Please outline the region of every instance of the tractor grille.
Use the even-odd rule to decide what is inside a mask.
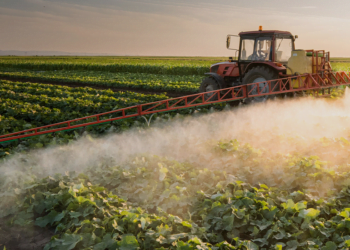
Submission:
[[[218,71],[219,65],[217,65],[212,67],[211,66],[210,72],[212,73],[216,73]]]

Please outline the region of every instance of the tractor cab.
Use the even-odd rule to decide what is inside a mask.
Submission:
[[[272,62],[287,63],[290,57],[291,57],[291,53],[294,49],[294,38],[290,32],[280,31],[264,31],[260,31],[246,32],[242,32],[239,34],[240,38],[240,44],[238,61],[250,63],[256,61],[263,61]]]
[[[239,50],[235,49],[238,53],[237,63],[239,67],[240,76],[243,76],[245,72],[259,64],[263,64],[267,67],[271,67],[278,72],[286,73],[286,68],[288,61],[291,56],[292,52],[295,48],[294,44],[295,38],[290,32],[274,30],[262,30],[261,25],[258,31],[241,32],[238,36],[228,35],[227,38],[227,48],[230,49],[231,43],[231,37],[237,37],[240,39],[239,44]]]

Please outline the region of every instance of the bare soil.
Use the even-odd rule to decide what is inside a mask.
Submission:
[[[43,249],[45,245],[49,242],[54,233],[53,231],[46,228],[42,228],[35,226],[28,228],[29,227],[10,226],[6,225],[3,221],[0,220],[0,250],[4,249],[5,246],[7,250],[39,250]]]
[[[65,82],[57,82],[44,80],[36,79],[21,78],[15,77],[0,76],[0,80],[5,80],[23,82],[39,83],[55,85],[73,87],[89,87],[91,88],[104,90],[109,89],[115,92],[128,91],[129,91],[146,94],[165,94],[170,97],[177,97],[189,95],[193,94],[195,93],[187,92],[181,92],[181,93],[173,91],[150,90],[147,90],[140,88],[115,87],[104,86],[87,83]]]

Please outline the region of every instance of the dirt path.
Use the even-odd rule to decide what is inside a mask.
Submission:
[[[193,94],[195,93],[187,92],[181,92],[181,93],[173,91],[151,90],[147,90],[140,88],[117,87],[102,86],[100,85],[86,83],[66,82],[57,82],[45,80],[35,79],[31,79],[12,77],[0,76],[0,80],[5,80],[21,82],[25,82],[38,83],[55,85],[73,87],[88,87],[96,89],[106,90],[109,89],[115,92],[125,91],[129,91],[134,92],[145,94],[165,94],[170,97],[177,97],[189,95]]]

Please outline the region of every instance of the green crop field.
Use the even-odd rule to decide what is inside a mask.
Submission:
[[[47,125],[100,113],[144,103],[167,99],[166,95],[145,94],[130,92],[114,92],[110,90],[98,90],[90,88],[73,88],[61,86],[23,82],[15,82],[0,80],[0,133],[1,135],[20,131],[36,127]],[[65,143],[72,139],[77,135],[73,133],[69,134],[58,134],[54,137],[51,135],[43,135],[38,138],[34,138],[24,141],[18,146],[18,142],[6,144],[0,150],[0,156],[8,155],[13,146],[23,149],[42,147],[48,145]],[[111,129],[112,123],[94,128],[87,128],[87,131],[99,134]],[[134,122],[126,120],[119,123],[116,130],[124,130],[130,127]]]
[[[347,99],[344,88],[334,89],[329,99],[278,100],[231,109],[224,104],[155,115],[149,125],[146,121],[150,116],[114,122],[67,132],[61,132],[0,144],[0,249],[17,249],[90,250],[235,250],[305,250],[333,250],[350,248],[350,135]],[[211,65],[226,58],[146,57],[0,57],[0,77],[14,80],[0,80],[0,135],[140,104],[169,98],[166,92],[180,94],[197,92],[201,81]],[[350,60],[334,57],[332,64],[334,70],[350,70]],[[110,90],[108,87],[134,89],[139,92]],[[91,87],[70,87],[59,84],[87,84]],[[272,121],[285,118],[283,125]],[[262,120],[264,114],[271,115]]]
[[[115,64],[121,63],[122,64],[134,64],[163,65],[165,64],[170,65],[180,65],[184,64],[189,65],[206,65],[218,62],[219,61],[227,60],[227,57],[144,57],[130,56],[126,57],[120,56],[105,56],[107,57],[101,56],[95,57],[81,56],[77,57],[71,56],[47,56],[43,57],[31,56],[24,57],[24,56],[19,57],[15,56],[0,56],[2,63],[17,64],[24,64],[28,63],[33,64],[42,64],[46,63],[50,64],[54,63],[65,64],[65,63],[78,65],[81,64],[98,64],[102,65]],[[337,58],[336,60],[342,60]]]
[[[68,71],[64,70],[56,71],[37,71],[23,70],[19,71],[12,68],[0,72],[0,76],[21,79],[36,80],[61,83],[85,83],[92,84],[97,86],[116,87],[116,88],[125,87],[132,89],[139,89],[161,91],[171,91],[179,93],[184,92],[184,93],[197,92],[203,77],[198,75],[170,75],[154,74],[142,73],[116,72],[118,73],[95,71]]]
[[[131,57],[129,58],[119,57],[40,57],[0,57],[0,68],[8,68],[27,69],[36,71],[53,70],[73,70],[118,72],[141,73],[159,74],[180,75],[188,75],[201,74],[205,73],[211,64],[218,62],[228,60],[225,58],[167,58],[160,57],[156,58],[148,57],[139,58]]]
[[[6,79],[41,81],[60,83],[88,84],[113,88],[127,88],[131,90],[139,90],[173,92],[180,94],[194,93],[198,91],[201,82],[204,77],[204,73],[208,72],[211,64],[228,60],[225,58],[214,58],[196,57],[192,58],[180,57],[0,57],[0,77],[6,77]],[[331,63],[334,71],[350,71],[350,62],[343,58],[334,58]]]

